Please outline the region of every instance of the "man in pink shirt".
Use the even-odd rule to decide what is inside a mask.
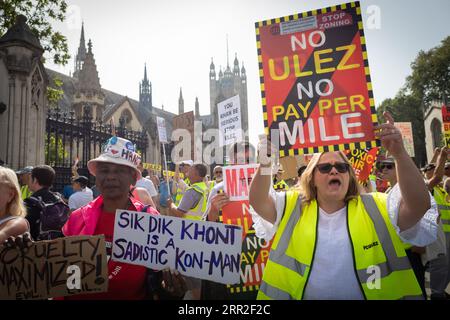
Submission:
[[[109,276],[108,291],[103,293],[70,296],[65,299],[146,299],[171,299],[182,298],[186,290],[183,278],[178,275],[158,272],[139,266],[113,261],[109,259],[111,252],[114,229],[115,211],[121,209],[136,211],[143,211],[156,215],[160,214],[153,207],[145,207],[141,202],[130,196],[130,186],[134,185],[141,176],[140,172],[137,168],[141,160],[140,156],[135,152],[133,144],[128,140],[114,136],[109,139],[103,153],[99,157],[89,161],[88,166],[90,173],[96,177],[96,185],[101,195],[86,206],[74,211],[63,228],[64,236],[89,235],[96,235],[103,234],[105,238],[108,257],[108,270]]]

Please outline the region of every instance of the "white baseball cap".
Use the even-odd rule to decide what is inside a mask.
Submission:
[[[110,163],[127,166],[132,168],[136,171],[137,175],[137,180],[141,179],[141,172],[137,168],[141,161],[141,156],[135,152],[135,148],[132,142],[123,138],[112,136],[107,142],[102,154],[96,158],[89,161],[87,164],[89,171],[92,175],[96,176],[97,162]]]
[[[186,165],[193,166],[193,164],[194,164],[192,160],[185,160],[181,161],[180,165],[184,165],[182,164]]]

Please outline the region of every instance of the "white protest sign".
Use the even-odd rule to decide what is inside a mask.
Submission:
[[[225,284],[234,284],[240,282],[240,262],[242,242],[242,227],[211,222],[192,220],[159,215],[152,215],[147,213],[121,210],[116,210],[112,256],[112,260],[143,266],[157,270],[168,268],[177,270],[184,275],[213,281]]]
[[[259,165],[255,164],[250,164],[248,165],[241,165],[227,166],[223,167],[223,177],[225,193],[226,193],[231,201],[248,200],[249,189],[251,181]]]
[[[166,132],[165,119],[160,117],[157,117],[157,124],[159,139],[161,143],[168,143],[167,136]]]
[[[414,143],[412,127],[411,122],[395,122],[394,125],[400,130],[403,140],[405,148],[407,152],[410,157],[414,157],[415,156],[414,149]]]
[[[241,115],[239,94],[221,102],[217,104],[218,110],[219,136],[219,140],[220,146],[223,146],[242,141],[242,136]]]

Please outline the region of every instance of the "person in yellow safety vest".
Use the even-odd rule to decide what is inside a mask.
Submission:
[[[376,183],[377,177],[375,174],[371,173],[369,176],[369,182],[371,186],[371,188],[373,191],[377,191]]]
[[[223,168],[220,166],[215,166],[213,170],[214,179],[209,183],[209,192],[219,183],[223,181]]]
[[[423,297],[426,299],[427,296],[425,288],[425,268],[422,262],[421,255],[425,253],[425,248],[413,246],[409,243],[405,243],[404,246],[407,255],[413,269],[418,282],[422,291]],[[395,160],[393,157],[389,157],[380,161],[377,161],[376,166],[377,169],[380,173],[380,178],[389,182],[389,188],[384,192],[387,194],[391,193],[393,189],[397,184],[397,175],[395,165]]]
[[[168,205],[171,215],[194,220],[200,220],[206,210],[208,188],[206,184],[203,180],[206,176],[207,170],[206,166],[202,164],[194,164],[189,170],[187,174],[191,182],[191,184],[184,193],[179,205],[175,205],[169,198]]]
[[[400,132],[395,126],[391,114],[384,112],[387,123],[375,127],[375,133],[384,148],[395,158],[399,188],[390,195],[380,193],[360,194],[355,174],[344,153],[340,151],[314,155],[301,178],[302,191],[294,190],[283,193],[270,192],[270,161],[267,157],[267,139],[263,139],[259,146],[260,165],[250,186],[249,200],[257,214],[254,219],[256,234],[268,239],[275,235],[257,299],[423,299],[420,288],[403,247],[403,241],[423,246],[436,240],[437,207],[432,205],[430,196],[419,171],[405,150]],[[271,155],[278,150],[270,143]]]
[[[239,285],[246,290],[240,289],[239,291],[233,290],[233,286],[228,285],[206,280],[202,280],[202,285],[201,294],[202,300],[229,300],[233,301],[240,300],[255,300],[257,292],[255,285],[255,290],[251,290],[253,286],[246,287],[245,282],[247,281],[241,277]],[[222,220],[222,208],[232,202],[224,190],[225,188],[224,181],[223,181],[217,183],[211,191],[208,198],[207,208],[203,220],[221,223],[227,223]],[[229,161],[229,165],[238,165],[253,164],[255,161],[255,148],[249,141],[240,141],[232,144],[228,150]],[[258,242],[255,246],[256,253],[262,247]],[[247,233],[255,233],[252,225],[250,222],[250,229]],[[241,267],[241,274],[246,271]]]
[[[286,191],[290,188],[289,187],[285,181],[282,178],[283,173],[285,172],[282,165],[280,164],[276,175],[273,180],[273,187],[275,191]]]
[[[450,295],[445,291],[450,281],[450,203],[448,197],[448,193],[440,186],[445,170],[445,163],[447,158],[448,150],[449,149],[445,148],[435,150],[434,160],[437,164],[431,163],[422,168],[429,190],[433,195],[439,210],[441,226],[443,230],[445,239],[445,255],[439,255],[429,262],[430,284],[431,294],[430,298],[433,300],[446,300],[450,299]]]
[[[22,200],[24,200],[32,195],[33,192],[29,189],[29,185],[31,182],[31,173],[33,169],[33,167],[32,166],[28,166],[16,172],[19,178],[19,181],[21,186],[20,190],[21,192],[21,196]]]
[[[174,179],[174,183],[172,187],[172,192],[175,196],[175,205],[177,206],[179,205],[184,193],[191,183],[188,177],[187,178],[187,174],[189,170],[193,165],[193,161],[191,160],[183,160],[180,164],[180,165],[176,167]],[[184,180],[179,177],[179,170],[185,176]]]

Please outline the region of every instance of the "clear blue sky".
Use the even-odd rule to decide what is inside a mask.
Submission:
[[[73,57],[78,47],[82,20],[85,24],[86,41],[91,38],[102,87],[137,99],[139,84],[143,76],[144,63],[147,63],[148,74],[153,86],[153,104],[159,108],[163,103],[165,109],[177,113],[179,91],[182,86],[186,112],[194,109],[195,96],[199,98],[201,115],[209,113],[209,65],[213,56],[216,68],[226,67],[226,34],[229,39],[229,57],[231,65],[236,52],[240,63],[244,61],[248,79],[248,94],[250,122],[250,140],[256,143],[258,134],[263,133],[263,125],[254,26],[254,22],[339,4],[346,1],[324,0],[307,1],[293,0],[229,0],[225,1],[209,0],[188,1],[178,0],[131,0],[127,1],[87,0],[68,0],[68,20],[63,23],[56,23],[55,27],[68,37],[70,53]],[[427,50],[438,45],[440,41],[450,34],[450,0],[361,0],[368,53],[376,104],[387,98],[393,97],[405,81],[405,77],[410,73],[410,64],[420,50]],[[367,8],[373,4],[380,9],[380,29],[369,28]],[[66,67],[57,67],[48,62],[47,67],[67,74],[73,70],[73,59]]]

